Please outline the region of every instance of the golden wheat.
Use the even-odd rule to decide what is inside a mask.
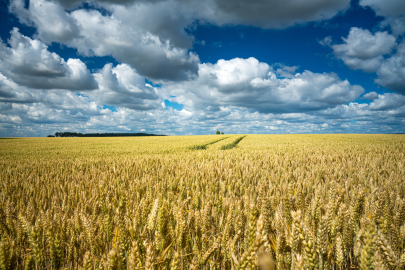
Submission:
[[[0,269],[263,269],[387,269],[404,269],[405,259],[405,135],[247,135],[229,150],[221,149],[242,137],[230,134],[226,139],[216,142],[218,136],[200,136],[133,138],[56,138],[0,140]]]

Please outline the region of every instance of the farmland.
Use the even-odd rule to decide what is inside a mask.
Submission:
[[[215,135],[211,136],[190,136],[103,138],[25,138],[0,140],[0,269],[259,269],[319,269],[404,269],[405,262],[405,135],[247,135]]]

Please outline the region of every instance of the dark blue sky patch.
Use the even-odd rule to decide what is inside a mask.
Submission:
[[[112,111],[113,112],[117,112],[117,110],[116,106],[112,106],[106,105],[104,104],[102,108],[103,109],[108,109]]]
[[[184,107],[184,105],[174,102],[172,102],[168,100],[164,100],[164,102],[167,110],[167,107],[170,107],[178,111],[181,111]]]
[[[85,2],[75,8],[71,10],[67,10],[67,12],[72,12],[76,10],[82,9],[87,10],[96,10],[100,12],[103,16],[110,16],[112,15],[111,11],[108,10],[101,6],[96,2]]]
[[[65,45],[55,42],[54,42],[48,46],[48,50],[57,54],[63,58],[66,62],[70,58],[79,59],[86,64],[87,68],[93,73],[97,72],[104,67],[105,64],[111,63],[115,66],[121,63],[111,56],[105,56],[101,57],[97,56],[85,56],[78,53],[77,49],[68,47]]]
[[[10,33],[13,28],[15,27],[19,28],[20,33],[26,36],[32,37],[35,34],[36,30],[34,27],[26,26],[28,25],[21,24],[18,18],[12,14],[11,15],[8,11],[8,7],[9,1],[7,0],[0,0],[0,20],[1,24],[0,31],[0,38],[4,41],[2,42],[7,43],[7,41],[10,37]]]
[[[89,98],[89,97],[80,93],[76,93],[76,95],[82,97]]]
[[[151,85],[152,87],[161,88],[161,85],[159,84],[154,84],[152,81],[145,78],[145,83]]]

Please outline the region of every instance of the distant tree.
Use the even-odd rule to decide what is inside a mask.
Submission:
[[[219,130],[217,130],[216,133],[217,135],[221,134]]]
[[[220,133],[223,135],[224,135],[224,132]]]
[[[53,135],[49,135],[46,137],[56,137]]]

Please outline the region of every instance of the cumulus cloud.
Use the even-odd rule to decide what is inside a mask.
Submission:
[[[373,101],[369,106],[370,110],[389,110],[396,109],[405,105],[405,96],[403,95],[388,93],[387,93],[383,95],[378,95],[378,98],[374,99]]]
[[[45,96],[42,91],[38,91],[35,93],[26,87],[18,85],[13,81],[5,76],[0,72],[0,102],[9,103],[30,103],[43,101]]]
[[[362,96],[362,100],[363,99],[373,100],[378,98],[378,94],[376,92],[372,91],[372,92],[367,93]]]
[[[384,21],[381,24],[381,26],[391,26],[392,31],[394,35],[400,35],[405,33],[405,2],[401,0],[386,0],[382,1],[376,0],[360,0],[359,4],[362,6],[367,6],[371,8],[375,11],[377,15],[385,17]]]
[[[320,43],[331,47],[336,57],[344,62],[350,69],[359,69],[368,72],[376,72],[377,76],[375,82],[380,85],[403,94],[405,91],[405,41],[397,46],[397,39],[386,32],[377,32],[374,34],[367,30],[352,27],[347,38],[342,38],[344,42],[341,44],[334,44],[328,39]]]
[[[375,10],[376,14],[380,16],[396,16],[405,15],[405,2],[400,0],[386,0],[382,1],[378,0],[360,0],[359,4],[362,6],[368,6]]]
[[[393,55],[384,61],[380,67],[377,72],[378,77],[375,81],[379,84],[383,86],[401,93],[405,94],[405,43],[403,43],[398,46],[397,53]]]
[[[196,42],[188,30],[193,29],[196,23],[208,23],[216,25],[250,25],[266,28],[283,28],[303,23],[328,19],[349,7],[349,0],[234,1],[226,0],[199,1],[169,0],[103,0],[88,3],[94,9],[83,9],[81,0],[31,0],[27,9],[23,0],[12,0],[9,8],[23,23],[36,28],[36,35],[30,39],[14,30],[8,44],[0,44],[0,136],[9,135],[28,136],[45,135],[64,130],[86,132],[149,132],[167,134],[209,134],[219,129],[229,133],[252,133],[396,132],[404,126],[405,107],[402,95],[369,93],[363,96],[370,104],[354,102],[365,92],[361,86],[354,85],[332,73],[297,72],[298,67],[261,63],[256,58],[223,60],[213,63],[200,63],[198,56],[190,51]],[[402,89],[401,45],[395,48],[395,38],[386,32],[371,33],[361,29],[344,39],[344,44],[333,45],[330,38],[323,41],[325,45],[332,46],[341,59],[354,68],[379,72],[379,84]],[[47,49],[46,44],[58,42],[78,50],[84,56],[112,56],[121,63],[116,66],[109,64],[91,74],[79,59],[64,60]],[[163,105],[165,99],[185,105],[181,111]],[[161,83],[162,87],[154,87],[145,83],[145,77]],[[386,60],[384,56],[393,50],[396,54]]]
[[[215,64],[206,63],[200,65],[198,77],[194,80],[173,84],[168,84],[163,87],[167,96],[176,96],[175,101],[185,105],[185,108],[193,108],[198,110],[219,111],[221,106],[227,106],[246,109],[263,113],[274,113],[311,111],[323,109],[352,101],[359,97],[365,90],[359,85],[351,85],[347,80],[341,81],[335,73],[314,73],[307,71],[300,73],[295,73],[296,67],[272,67],[253,58],[244,59],[236,58],[228,61],[220,60]]]
[[[49,43],[54,41],[59,42],[64,42],[79,36],[79,27],[75,19],[60,6],[54,2],[45,0],[33,1],[29,1],[29,10],[25,9],[25,2],[18,0],[16,1],[11,1],[9,7],[10,12],[17,14],[20,21],[30,26],[36,27],[38,34],[44,42]]]
[[[133,109],[136,110],[148,110],[162,108],[162,101],[157,93],[157,89],[145,84],[145,78],[136,73],[131,67],[125,64],[119,65],[113,69],[112,64],[106,64],[102,70],[98,73],[94,75],[99,84],[99,89],[88,94],[92,99],[97,101],[100,104],[105,104]]]
[[[154,5],[158,5],[162,3],[170,3],[170,5],[179,5],[180,9],[187,8],[187,13],[192,14],[196,19],[205,20],[218,25],[229,24],[240,24],[257,26],[265,28],[284,28],[299,23],[329,19],[336,15],[338,12],[346,10],[349,6],[350,0],[311,0],[307,1],[293,0],[284,1],[270,0],[237,1],[227,0],[198,1],[198,0],[187,1],[181,0],[155,0],[151,1],[143,0],[120,0],[116,1],[110,0],[98,0],[97,2],[105,6],[106,4],[123,5],[129,6],[134,5],[141,5],[145,3],[151,3]],[[57,0],[66,8],[71,8],[78,7],[82,0]]]
[[[342,37],[344,43],[340,44],[330,45],[333,50],[335,55],[345,63],[349,67],[353,69],[360,69],[369,72],[375,72],[380,66],[383,59],[383,55],[390,53],[396,44],[396,38],[386,32],[377,32],[373,35],[369,30],[353,27],[351,29],[347,38]]]
[[[129,64],[133,67],[142,75],[154,79],[183,80],[196,73],[198,68],[199,59],[196,54],[188,51],[188,49],[174,46],[169,39],[163,40],[149,31],[145,31],[142,27],[130,21],[124,21],[117,19],[113,16],[104,16],[98,11],[77,10],[71,13],[77,20],[81,26],[83,35],[86,38],[75,39],[67,43],[70,46],[77,48],[80,53],[87,54],[93,54],[99,56],[111,55],[121,62]],[[131,9],[128,9],[126,14],[129,18],[136,18],[137,13],[131,13]]]
[[[336,15],[340,11],[348,9],[350,1],[346,0],[334,0],[330,1],[324,0],[312,0],[308,1],[290,0],[284,1],[270,0],[239,1],[225,0],[216,0],[214,1],[205,1],[206,7],[203,11],[202,17],[219,25],[226,24],[240,24],[257,26],[265,28],[284,28],[295,24],[304,23],[311,21],[315,21],[329,19]]]
[[[136,71],[124,64],[116,66],[114,69],[111,64],[106,64],[103,69],[93,75],[99,84],[97,90],[83,92],[85,95],[62,89],[56,89],[44,90],[31,88],[19,85],[12,80],[8,78],[0,72],[0,103],[25,104],[31,104],[40,103],[52,108],[57,109],[75,111],[80,111],[85,115],[92,114],[95,110],[87,111],[88,108],[102,108],[106,105],[132,109],[142,111],[163,109],[162,100],[158,93],[157,89],[149,85],[145,84],[145,78],[136,73]]]
[[[16,94],[13,89],[11,85],[10,87],[11,82],[7,80],[5,76],[0,73],[0,99],[8,98],[12,98],[15,97]]]
[[[80,7],[81,1],[71,1],[63,0],[59,1],[31,0],[26,10],[24,0],[12,0],[9,8],[23,23],[36,27],[38,36],[44,43],[58,42],[77,49],[81,54],[88,55],[102,56],[111,55],[119,61],[130,65],[142,75],[155,80],[184,80],[197,73],[199,60],[196,54],[190,52],[195,38],[184,30],[193,26],[196,21],[218,25],[240,24],[257,26],[265,28],[283,28],[297,24],[328,19],[349,7],[349,0],[317,0],[303,1],[299,0],[277,1],[256,0],[252,2],[223,0],[205,1],[164,0],[150,1],[100,1],[90,3],[96,7],[100,7],[109,12],[103,14],[96,10],[87,10]],[[68,13],[64,8],[76,8]]]
[[[102,108],[106,105],[113,106],[118,106],[135,110],[144,110],[163,109],[162,100],[159,96],[156,88],[145,84],[145,78],[139,74],[127,64],[121,64],[113,68],[112,64],[107,64],[98,72],[91,74],[84,63],[78,59],[70,59],[66,62],[59,55],[49,52],[46,45],[35,39],[31,39],[20,34],[17,29],[13,29],[8,46],[2,42],[0,46],[0,103],[23,104],[41,104],[56,110],[60,109],[78,114],[82,118],[97,111],[96,107]],[[78,91],[87,90],[84,95],[72,93],[72,90]],[[89,100],[83,102],[84,97]]]
[[[52,89],[56,88],[74,90],[89,90],[97,88],[97,84],[84,63],[78,59],[69,59],[66,61],[57,54],[49,52],[46,45],[38,40],[29,38],[20,34],[17,28],[13,28],[9,42],[10,48],[2,42],[0,44],[0,71],[18,84],[34,88],[45,89]]]
[[[380,27],[383,28],[390,26],[392,31],[393,35],[397,36],[402,34],[405,33],[405,15],[397,17],[388,17],[383,20],[380,24]]]
[[[119,61],[130,65],[142,75],[154,79],[182,80],[197,72],[199,60],[198,56],[188,50],[192,46],[193,38],[185,32],[184,27],[191,23],[176,7],[165,2],[154,5],[149,4],[135,5],[129,8],[111,6],[112,14],[103,15],[97,10],[78,9],[68,13],[57,3],[44,0],[31,0],[27,11],[24,7],[23,0],[14,0],[10,5],[10,10],[16,14],[23,21],[34,25],[38,30],[37,36],[47,43],[55,41],[77,49],[81,54],[86,55],[104,56],[111,55]]]
[[[82,95],[66,90],[46,90],[34,89],[19,85],[0,73],[0,136],[31,136],[46,135],[65,130],[84,132],[137,132],[141,131],[165,134],[209,134],[219,129],[229,133],[312,133],[339,132],[399,132],[402,124],[400,116],[405,114],[404,96],[396,94],[387,94],[374,96],[370,93],[364,97],[375,99],[369,104],[359,104],[354,102],[364,91],[360,86],[352,85],[347,80],[341,80],[333,73],[315,73],[308,71],[297,73],[297,67],[278,65],[270,66],[253,58],[245,59],[236,58],[228,61],[222,60],[214,64],[200,64],[198,77],[191,81],[169,83],[157,88],[146,84],[144,78],[128,65],[122,64],[113,67],[110,63],[93,75],[99,84],[99,89],[86,92]],[[185,105],[183,110],[177,111],[170,107],[164,108],[161,103],[163,99],[171,99]],[[117,106],[113,110],[108,106]]]
[[[0,103],[0,136],[43,136],[65,130],[83,132],[137,132],[141,131],[164,134],[214,134],[215,130],[219,129],[229,134],[234,133],[326,133],[330,132],[365,133],[390,133],[403,131],[404,122],[400,116],[405,116],[405,106],[394,105],[389,108],[378,108],[374,105],[353,102],[322,110],[297,113],[285,113],[279,114],[252,112],[248,110],[226,106],[208,115],[196,112],[192,113],[186,110],[178,111],[172,109],[143,111],[126,108],[119,108],[115,111],[104,109],[94,104],[88,98],[73,95],[65,97],[68,101],[57,108],[50,107],[43,103],[25,104],[6,104]],[[75,111],[68,105],[73,101],[78,104]],[[81,105],[90,103],[86,111]],[[384,94],[379,99],[387,99]],[[62,109],[63,105],[67,109]]]

